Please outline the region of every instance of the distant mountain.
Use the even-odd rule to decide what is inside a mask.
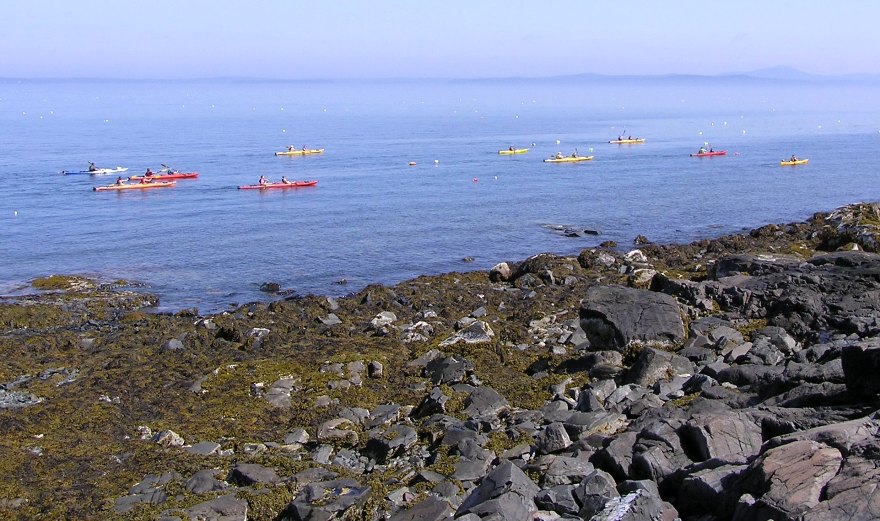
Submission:
[[[742,76],[746,76],[754,78],[781,80],[814,81],[831,79],[831,76],[818,75],[804,72],[791,67],[778,66],[741,73]]]

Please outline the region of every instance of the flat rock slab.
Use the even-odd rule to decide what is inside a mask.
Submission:
[[[621,350],[633,343],[646,343],[664,346],[681,344],[686,336],[679,306],[672,296],[651,291],[618,286],[595,286],[588,289],[580,309],[580,325],[594,347],[598,349],[608,349]]]

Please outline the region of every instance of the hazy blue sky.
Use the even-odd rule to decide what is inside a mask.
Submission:
[[[295,78],[452,77],[541,76],[592,72],[606,74],[726,73],[783,65],[818,74],[880,73],[879,1],[873,0],[826,1],[808,0],[737,0],[729,2],[640,0],[610,1],[409,1],[373,0],[306,1],[158,0],[0,0],[0,77],[72,77],[177,78],[232,76]]]

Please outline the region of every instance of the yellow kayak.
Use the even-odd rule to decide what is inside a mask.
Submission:
[[[786,160],[780,161],[780,166],[791,166],[796,165],[807,164],[809,160],[810,159],[801,159],[794,161]]]
[[[320,154],[324,152],[324,149],[308,149],[304,150],[290,150],[278,152],[275,152],[275,156],[295,156],[316,154]]]
[[[645,138],[635,138],[631,139],[625,139],[613,140],[609,141],[609,143],[614,144],[630,144],[643,143],[646,141]]]
[[[523,154],[528,152],[529,148],[521,148],[523,149],[505,150],[500,150],[499,149],[498,154],[503,155],[508,155]]]
[[[553,158],[544,159],[543,162],[558,163],[572,163],[576,162],[589,161],[594,159],[594,156],[581,156],[573,157],[569,156],[560,158],[553,157]]]

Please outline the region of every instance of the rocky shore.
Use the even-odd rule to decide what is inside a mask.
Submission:
[[[36,281],[33,296],[0,299],[0,496],[0,517],[6,519],[317,520],[675,520],[864,520],[880,518],[880,254],[880,204],[856,204],[797,223],[765,226],[747,233],[681,245],[653,245],[640,236],[638,250],[614,245],[582,251],[577,258],[541,254],[517,263],[501,263],[490,271],[422,277],[391,287],[371,286],[346,298],[292,297],[208,317],[187,309],[174,314],[150,313],[158,299],[123,282],[101,285],[81,278],[53,277]]]

